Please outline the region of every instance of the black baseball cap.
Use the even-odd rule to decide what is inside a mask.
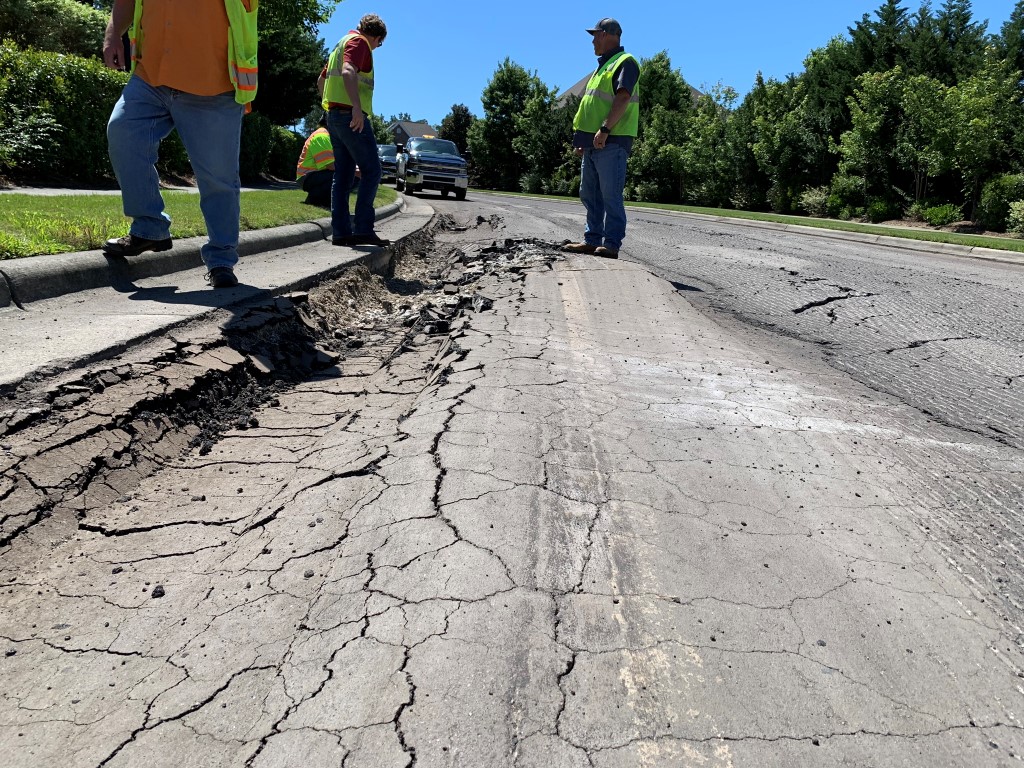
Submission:
[[[593,28],[585,30],[589,33],[593,34],[599,32],[604,32],[613,36],[621,36],[622,32],[620,24],[614,18],[604,18],[595,24]]]

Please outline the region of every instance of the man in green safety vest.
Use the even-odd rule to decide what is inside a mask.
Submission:
[[[324,108],[327,112],[327,126],[335,154],[335,171],[332,192],[332,244],[337,245],[363,245],[386,246],[391,242],[380,237],[374,231],[375,212],[374,201],[381,177],[381,167],[373,128],[367,116],[371,115],[374,84],[373,52],[383,44],[387,31],[385,24],[376,14],[366,14],[361,18],[357,29],[351,30],[336,45],[318,82]],[[357,165],[361,172],[353,217],[349,213],[349,194],[354,182]]]
[[[588,31],[592,36],[594,51],[598,57],[598,67],[588,82],[573,123],[573,146],[582,160],[580,198],[586,210],[585,241],[565,244],[563,250],[575,253],[593,254],[607,258],[617,258],[625,235],[626,215],[623,197],[628,156],[638,132],[639,120],[639,89],[640,69],[637,60],[623,49],[620,42],[622,28],[614,18],[604,18]]]
[[[124,214],[132,220],[128,235],[106,241],[102,251],[109,257],[132,257],[147,251],[164,251],[171,248],[170,219],[164,209],[156,167],[160,141],[175,129],[186,148],[196,179],[209,240],[200,250],[213,288],[229,288],[239,284],[235,274],[240,216],[239,154],[242,116],[257,93],[257,0],[114,0],[102,47],[105,65],[118,70],[126,68],[122,35],[131,28],[131,76],[113,110],[107,126],[108,152],[121,190]]]
[[[329,207],[331,202],[331,191],[333,182],[335,163],[333,148],[326,126],[326,117],[321,117],[318,123],[318,127],[307,139],[302,149],[296,169],[296,182],[300,188],[307,193],[306,204]]]

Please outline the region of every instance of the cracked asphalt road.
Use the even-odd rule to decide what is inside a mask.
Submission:
[[[674,283],[626,260],[554,257],[551,220],[520,214],[480,224],[493,205],[438,202],[465,226],[442,228],[432,246],[438,253],[473,252],[502,241],[534,265],[482,274],[477,289],[495,302],[492,310],[464,313],[446,333],[378,334],[336,369],[315,373],[255,408],[253,422],[227,432],[206,451],[183,450],[97,499],[42,518],[0,550],[0,752],[9,766],[701,766],[996,766],[1016,764],[1024,747],[1019,615],[959,566],[946,524],[969,499],[949,490],[976,482],[989,498],[1009,498],[1023,470],[1019,446],[931,419],[912,404],[849,377],[815,347],[712,312],[677,278]]]

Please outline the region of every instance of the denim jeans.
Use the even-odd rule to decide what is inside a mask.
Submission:
[[[240,209],[239,157],[241,124],[244,107],[236,102],[232,92],[211,96],[197,96],[163,86],[153,87],[134,75],[125,87],[111,114],[107,127],[108,151],[121,190],[124,214],[132,219],[130,234],[149,239],[169,238],[171,218],[165,213],[156,166],[160,141],[176,128],[188,155],[197,181],[201,208],[207,226],[208,242],[202,247],[202,257],[208,269],[236,265]]]
[[[582,161],[580,197],[587,211],[584,241],[589,244],[619,250],[625,236],[626,224],[626,214],[623,197],[628,153],[622,145],[610,144],[602,149],[588,148],[584,149]]]
[[[335,156],[335,167],[331,201],[333,238],[347,237],[353,234],[369,234],[373,232],[375,218],[374,201],[381,178],[381,169],[376,140],[368,117],[361,132],[354,132],[350,126],[351,113],[334,110],[328,112],[327,126]],[[353,220],[349,216],[349,197],[354,181],[356,164],[361,170]]]

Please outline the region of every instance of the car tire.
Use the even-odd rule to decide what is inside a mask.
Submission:
[[[460,201],[462,201],[466,199],[467,190],[463,189],[455,189],[455,198]]]
[[[449,194],[449,189],[445,188],[441,190],[441,196],[445,198],[447,198]]]
[[[405,187],[405,183],[403,179],[396,179],[395,183],[395,187],[397,191],[402,191]]]

